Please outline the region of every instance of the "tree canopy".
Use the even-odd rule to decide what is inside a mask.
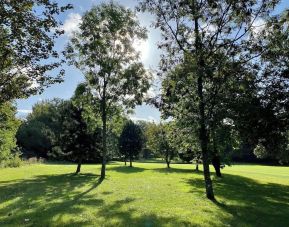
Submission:
[[[94,7],[83,15],[80,31],[75,33],[67,47],[65,53],[67,59],[84,73],[89,86],[90,86],[94,96],[99,100],[99,110],[101,114],[103,138],[103,151],[102,153],[103,161],[101,173],[103,179],[105,176],[105,168],[107,156],[107,118],[111,116],[109,114],[109,109],[115,105],[120,104],[129,108],[141,103],[147,90],[149,89],[150,83],[150,75],[139,60],[139,54],[132,45],[135,41],[147,38],[146,29],[140,26],[140,24],[132,10],[126,8],[114,2],[104,3]]]
[[[0,90],[0,103],[18,98],[24,98],[41,91],[50,84],[61,82],[64,70],[60,69],[58,73],[52,72],[59,68],[63,62],[55,48],[55,40],[64,32],[60,27],[61,23],[56,16],[71,8],[71,5],[58,6],[56,2],[48,0],[9,1],[1,0],[0,3]]]

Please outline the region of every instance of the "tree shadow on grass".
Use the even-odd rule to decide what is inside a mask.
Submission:
[[[105,200],[105,196],[110,196],[110,193],[96,193],[93,190],[98,188],[102,182],[98,176],[93,174],[81,174],[77,175],[71,174],[62,174],[58,175],[42,175],[29,179],[1,182],[0,189],[0,201],[3,205],[0,209],[0,226],[78,226],[89,225],[93,226],[102,225],[135,226],[162,226],[168,223],[173,226],[184,226],[189,224],[175,217],[165,217],[149,212],[139,214],[134,206],[129,206],[130,203],[136,200],[136,198],[127,197],[123,199],[119,199],[115,201]],[[92,212],[94,214],[87,218],[87,210],[89,209],[90,216]]]
[[[110,170],[123,173],[137,173],[142,172],[146,170],[147,170],[147,169],[139,167],[135,167],[123,166],[112,166],[114,167],[110,167],[109,170]]]
[[[173,173],[188,173],[201,174],[203,173],[199,171],[195,171],[192,167],[192,169],[181,169],[172,167],[168,168],[164,167],[165,168],[158,168],[152,169],[155,171],[161,173],[168,173],[166,174]]]
[[[113,203],[105,206],[96,214],[108,220],[112,219],[116,220],[115,226],[146,226],[144,227],[150,226],[190,226],[190,223],[185,221],[179,220],[178,217],[162,217],[162,216],[151,213],[149,213],[141,215],[135,215],[135,213],[136,209],[132,208],[125,210],[122,209],[123,206],[128,204],[136,200],[133,198],[127,197],[126,199],[118,200]]]
[[[226,223],[232,226],[289,226],[289,186],[272,183],[264,184],[258,182],[252,179],[236,175],[224,174],[223,179],[216,179],[214,182],[214,187],[217,200],[215,203],[219,208],[230,215],[227,217],[222,217],[222,223]],[[195,179],[185,179],[185,182],[193,186],[192,193],[198,193],[203,194],[204,183],[203,179],[193,178]]]
[[[58,175],[41,175],[31,179],[26,179],[9,182],[1,182],[0,191],[0,203],[5,204],[0,210],[0,226],[20,226],[25,225],[30,226],[41,225],[38,223],[34,223],[34,220],[42,220],[44,225],[48,225],[52,218],[56,218],[60,220],[63,215],[69,214],[78,215],[81,213],[82,209],[79,205],[84,204],[87,206],[100,206],[103,204],[103,200],[95,198],[88,193],[98,187],[102,182],[98,176],[93,174],[80,174],[76,175],[72,174],[62,174]],[[78,189],[85,186],[89,189],[81,193]]]

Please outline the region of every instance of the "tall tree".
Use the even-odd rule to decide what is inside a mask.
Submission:
[[[132,167],[132,160],[139,154],[143,147],[144,143],[144,139],[142,131],[139,125],[136,124],[131,121],[128,121],[125,125],[122,132],[120,136],[119,142],[120,152],[124,155],[125,163],[128,157],[130,162],[130,167]]]
[[[60,99],[55,99],[51,100],[45,100],[38,103],[33,106],[32,111],[23,122],[19,128],[16,136],[17,140],[17,144],[22,148],[22,152],[25,157],[37,157],[48,158],[49,154],[52,149],[52,143],[59,134],[61,130],[61,123],[58,119],[62,113],[61,109],[64,101]]]
[[[68,59],[77,67],[82,70],[94,94],[100,101],[99,109],[101,113],[103,137],[103,144],[101,178],[105,177],[106,164],[107,160],[107,118],[113,116],[113,111],[109,111],[111,107],[116,104],[121,104],[128,107],[133,107],[137,104],[141,103],[144,96],[150,85],[150,76],[139,61],[139,53],[132,47],[135,41],[144,39],[147,37],[145,28],[141,27],[134,13],[130,10],[111,1],[110,3],[104,3],[94,7],[83,16],[80,31],[76,33],[67,47],[65,54]]]
[[[167,165],[167,168],[170,168],[170,164],[176,153],[175,145],[174,147],[173,145],[174,140],[173,139],[174,133],[172,130],[170,123],[165,123],[167,124],[160,124],[160,131],[159,138],[160,136],[159,147],[159,151],[160,153],[164,158]]]
[[[85,110],[83,106],[79,106],[71,101],[68,101],[64,104],[61,115],[62,130],[54,146],[57,150],[59,155],[63,155],[67,159],[77,162],[77,168],[75,173],[78,174],[81,169],[82,162],[86,160],[90,160],[98,154],[100,154],[101,146],[101,132],[100,128],[95,129],[92,131],[89,130],[88,122],[85,118]]]
[[[81,169],[82,162],[86,160],[94,160],[95,158],[100,156],[101,144],[101,130],[99,126],[96,122],[96,118],[92,109],[92,105],[93,99],[90,92],[87,88],[87,83],[82,83],[77,86],[75,91],[74,96],[68,101],[63,102],[62,106],[56,119],[61,125],[61,131],[54,141],[54,150],[56,154],[61,155],[67,159],[77,162],[77,168],[75,173],[78,174]]]
[[[0,106],[0,166],[9,166],[9,161],[13,159],[14,157],[14,152],[12,151],[15,151],[17,146],[15,136],[18,128],[20,124],[20,121],[15,117],[16,113],[16,108],[11,103],[7,102],[6,103],[2,103]]]
[[[176,83],[186,81],[190,83],[185,85],[181,94],[182,106],[180,115],[187,114],[187,109],[183,106],[189,106],[190,103],[197,103],[197,108],[193,108],[193,115],[197,122],[199,130],[199,137],[202,153],[205,185],[207,198],[214,200],[214,194],[213,187],[210,175],[209,164],[210,151],[208,148],[210,127],[210,123],[214,121],[215,108],[218,103],[218,96],[225,89],[224,84],[228,77],[233,75],[233,71],[227,70],[228,59],[237,65],[251,60],[257,56],[249,55],[247,49],[250,35],[254,27],[256,21],[262,17],[269,16],[273,8],[280,1],[272,0],[227,1],[225,0],[216,1],[206,0],[166,0],[162,1],[156,0],[142,0],[139,9],[155,14],[156,18],[154,25],[162,31],[163,39],[159,46],[166,51],[161,60],[161,68],[165,72],[181,63],[187,64],[183,73],[184,80],[176,81]]]
[[[47,86],[52,83],[61,82],[64,71],[60,70],[57,76],[50,71],[57,69],[62,63],[57,52],[54,47],[55,41],[64,31],[60,29],[60,22],[55,17],[73,6],[67,5],[61,7],[56,3],[49,0],[46,1],[40,0],[12,1],[2,0],[0,2],[0,93],[0,103],[18,98],[24,98],[43,90],[43,87]]]

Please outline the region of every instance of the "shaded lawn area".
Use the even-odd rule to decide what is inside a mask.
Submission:
[[[12,169],[0,169],[0,226],[289,226],[289,167],[280,167],[249,165],[238,165],[225,168],[223,179],[213,178],[217,200],[217,202],[212,202],[205,199],[202,173],[193,171],[194,165],[174,164],[171,169],[166,169],[165,164],[157,163],[134,163],[135,167],[126,167],[121,163],[114,163],[108,166],[108,177],[100,183],[98,174],[100,170],[100,165],[83,165],[81,175],[73,175],[76,165],[62,165],[38,164]]]

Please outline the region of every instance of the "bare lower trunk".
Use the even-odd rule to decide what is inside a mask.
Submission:
[[[107,137],[107,127],[106,120],[107,122],[106,109],[106,105],[105,92],[105,88],[104,88],[102,104],[102,120],[103,136],[102,141],[103,145],[102,160],[101,177],[101,179],[104,179],[106,174],[106,164],[107,146],[107,141],[106,143]]]
[[[166,161],[167,165],[167,168],[170,168],[170,161]]]
[[[132,167],[132,156],[130,154],[130,167]]]
[[[205,107],[203,95],[203,80],[201,76],[199,76],[198,81],[198,92],[200,100],[199,105],[200,122],[199,120],[200,128],[200,138],[202,154],[203,164],[203,170],[205,183],[206,193],[207,198],[211,200],[214,200],[214,196],[213,187],[210,175],[209,164],[208,140],[208,133],[206,128],[205,119]]]
[[[198,171],[199,171],[199,163],[197,161],[195,170]]]
[[[132,159],[133,158],[129,157],[129,166],[132,167]]]
[[[212,164],[215,170],[217,178],[218,177],[222,177],[221,171],[221,167],[220,160],[219,156],[214,156],[212,160]]]
[[[165,158],[165,160],[167,164],[167,168],[170,168],[170,160],[169,155],[170,154],[166,153]]]
[[[106,148],[107,150],[106,145],[106,122],[104,127],[103,125],[103,147],[102,162],[101,175],[101,179],[104,179],[106,174]]]
[[[78,174],[80,172],[81,168],[82,161],[82,157],[78,159],[78,163],[77,168],[75,174]]]
[[[206,195],[208,199],[213,200],[214,200],[214,196],[213,187],[210,175],[209,165],[208,156],[207,152],[203,152],[203,164],[204,172],[204,176],[206,191]]]

